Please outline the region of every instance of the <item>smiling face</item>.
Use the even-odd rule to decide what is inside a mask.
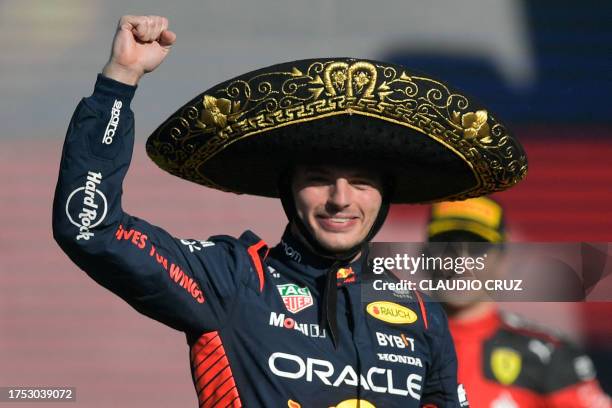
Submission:
[[[371,172],[354,168],[334,166],[304,166],[297,167],[294,173],[291,187],[298,215],[312,235],[323,248],[335,253],[341,253],[352,248],[365,240],[376,219],[382,203],[382,181],[380,176]]]

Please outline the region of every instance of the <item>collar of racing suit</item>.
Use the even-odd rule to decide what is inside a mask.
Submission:
[[[359,258],[353,262],[327,258],[317,255],[309,249],[296,237],[291,232],[289,224],[285,230],[280,243],[272,249],[271,255],[288,266],[288,277],[300,284],[311,288],[322,302],[321,307],[321,325],[329,330],[330,336],[334,346],[338,348],[337,309],[337,288],[347,284],[353,284],[362,279],[363,271],[367,270],[367,262],[368,248],[367,244],[363,245]]]

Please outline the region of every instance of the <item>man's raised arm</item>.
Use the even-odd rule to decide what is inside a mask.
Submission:
[[[64,144],[53,208],[53,231],[56,241],[71,259],[97,282],[120,296],[139,311],[179,330],[200,332],[215,329],[222,320],[241,286],[240,272],[250,266],[242,264],[245,257],[233,239],[218,237],[207,243],[176,239],[163,230],[124,212],[121,205],[122,184],[130,163],[134,140],[134,122],[130,104],[140,78],[157,67],[163,61],[176,37],[168,28],[167,20],[163,17],[123,16],[119,22],[110,59],[96,83],[93,94],[80,102],[72,118]]]

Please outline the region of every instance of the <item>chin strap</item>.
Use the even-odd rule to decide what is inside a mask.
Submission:
[[[348,260],[336,260],[328,270],[326,274],[325,286],[323,294],[322,313],[321,319],[323,327],[325,327],[329,330],[331,340],[337,350],[339,344],[337,322],[337,298],[338,294],[337,275],[338,270],[349,263],[352,258]],[[365,242],[360,245],[361,261],[361,273],[363,274],[368,266],[367,260],[368,252],[368,244]]]
[[[338,349],[337,307],[337,270],[342,265],[342,261],[336,261],[326,273],[325,288],[324,286],[322,305],[322,316],[321,314],[322,325],[328,329],[334,348]]]

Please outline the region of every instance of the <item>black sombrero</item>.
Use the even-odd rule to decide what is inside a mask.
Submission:
[[[493,116],[469,97],[437,80],[410,71],[400,66],[381,62],[348,58],[302,60],[279,64],[242,75],[213,87],[195,97],[166,120],[147,140],[147,153],[158,166],[176,176],[210,187],[226,191],[278,198],[277,184],[281,174],[295,163],[308,161],[333,164],[360,164],[376,167],[394,179],[393,203],[414,203],[464,199],[507,189],[522,179],[527,172],[527,160],[523,148]]]

